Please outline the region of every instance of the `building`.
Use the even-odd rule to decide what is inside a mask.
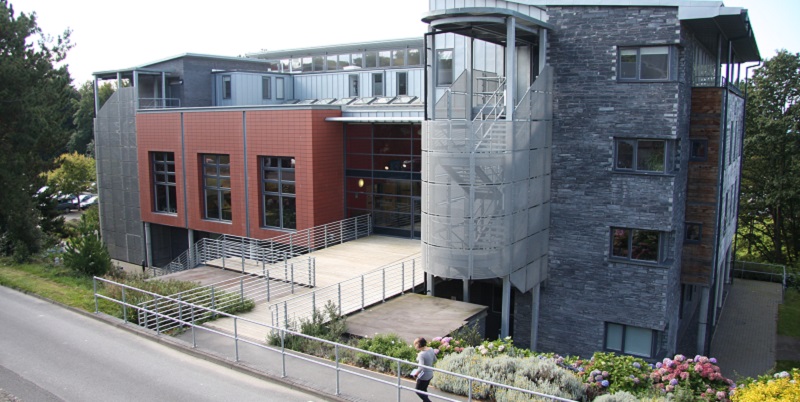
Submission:
[[[422,38],[254,53],[242,58],[187,54],[137,67],[96,73],[96,81],[111,79],[126,83],[96,114],[96,140],[103,235],[113,258],[159,265],[167,263],[200,238],[226,234],[262,239],[369,212],[375,233],[420,239],[430,294],[489,305],[488,336],[512,335],[518,344],[542,350],[584,355],[605,349],[654,359],[668,354],[706,352],[729,279],[737,211],[745,100],[736,85],[743,63],[761,59],[746,10],[711,1],[433,0],[422,18],[431,28]]]

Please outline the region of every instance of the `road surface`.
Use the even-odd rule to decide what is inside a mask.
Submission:
[[[39,299],[0,286],[0,401],[12,400],[14,396],[22,401],[262,401],[304,401],[321,400],[318,396],[304,393],[279,384],[255,378],[180,352],[163,345]]]

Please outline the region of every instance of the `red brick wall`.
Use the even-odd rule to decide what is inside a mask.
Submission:
[[[139,157],[140,200],[143,221],[172,226],[184,226],[187,221],[190,229],[245,236],[247,232],[245,205],[249,205],[250,237],[266,239],[286,232],[262,228],[260,156],[293,156],[296,160],[297,230],[344,219],[344,196],[343,131],[341,123],[326,122],[324,118],[341,115],[339,110],[293,110],[221,111],[150,114],[140,114],[137,118]],[[231,159],[232,222],[223,222],[203,219],[204,209],[201,154],[229,154]],[[178,205],[178,215],[152,213],[152,191],[149,152],[156,151],[174,152],[176,158]],[[184,135],[186,158],[186,175],[182,175],[180,116],[184,115]],[[244,170],[243,118],[247,120],[247,179]],[[183,179],[186,183],[188,211],[183,208]],[[248,185],[248,198],[245,203],[245,179]]]
[[[182,174],[176,174],[177,214],[158,213],[154,212],[153,199],[153,184],[152,165],[150,159],[150,152],[173,152],[175,157],[176,172],[180,172],[183,161],[182,157],[180,115],[179,113],[171,113],[167,114],[139,114],[136,119],[137,131],[138,166],[140,208],[142,221],[164,225],[181,227],[185,226],[186,213],[184,209],[183,182],[184,178]]]

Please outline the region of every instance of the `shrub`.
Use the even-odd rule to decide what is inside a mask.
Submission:
[[[672,359],[666,358],[661,362],[656,363],[654,370],[650,373],[650,377],[655,387],[668,393],[679,392],[691,393],[696,399],[705,400],[727,400],[728,393],[734,385],[733,381],[722,376],[720,369],[716,364],[716,359],[698,355],[691,359],[679,354]]]
[[[645,360],[626,355],[618,355],[611,353],[596,352],[589,361],[577,360],[570,365],[587,386],[587,393],[591,395],[601,395],[607,393],[613,394],[623,391],[637,395],[641,395],[650,389],[652,384],[649,375],[652,370]]]
[[[347,329],[346,324],[346,317],[338,315],[338,308],[333,302],[328,301],[324,307],[324,311],[315,308],[310,319],[301,319],[299,324],[291,323],[288,329],[313,337],[335,342],[340,342]],[[284,347],[321,357],[331,357],[334,352],[334,348],[327,343],[313,340],[302,336],[290,334],[284,334]],[[273,331],[267,338],[267,342],[271,345],[276,346],[281,345],[281,331]]]
[[[743,384],[732,392],[731,400],[734,402],[767,402],[790,401],[800,401],[800,369],[795,368],[790,372],[783,371],[772,376],[765,375],[760,377],[756,380]]]
[[[510,336],[505,338],[492,341],[485,340],[475,348],[477,353],[487,357],[506,355],[514,357],[529,357],[531,354],[528,349],[514,347],[512,338]]]
[[[481,378],[494,382],[506,384],[533,391],[571,399],[583,399],[584,395],[583,385],[579,379],[568,370],[560,367],[552,359],[526,358],[518,356],[502,355],[487,358],[488,353],[484,354],[477,348],[467,348],[463,352],[446,356],[435,366],[440,369],[468,376]],[[479,382],[473,382],[471,391],[474,398],[502,401],[529,400],[530,398],[527,394],[505,389],[501,389]],[[470,384],[463,378],[439,373],[433,377],[432,385],[442,390],[462,395],[468,395]]]
[[[478,328],[478,322],[476,322],[472,325],[466,325],[461,327],[452,334],[452,338],[458,340],[459,342],[456,346],[464,347],[475,346],[480,345],[484,340],[482,335]]]
[[[364,338],[358,341],[357,347],[363,350],[412,362],[416,362],[417,351],[413,346],[406,343],[396,334],[377,334],[372,338]],[[397,367],[397,363],[391,360],[382,358],[366,353],[357,353],[357,364],[363,367],[376,370],[380,372],[387,372],[396,373]],[[401,373],[404,375],[410,372],[414,367],[410,364],[401,364]]]
[[[66,267],[78,273],[90,276],[104,276],[111,268],[111,260],[107,249],[100,238],[99,231],[99,224],[95,219],[96,217],[92,214],[83,214],[77,228],[77,233],[67,241],[66,250],[64,254],[64,262]]]

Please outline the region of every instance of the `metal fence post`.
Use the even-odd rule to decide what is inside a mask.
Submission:
[[[397,362],[397,371],[396,369],[397,377],[397,401],[401,401],[401,364],[399,360]]]
[[[191,306],[191,326],[192,338],[193,348],[197,347],[196,341],[195,330],[195,323],[194,306]]]
[[[281,329],[281,345],[282,367],[282,375],[281,373],[282,378],[286,378],[286,363],[285,342],[285,329]]]
[[[342,313],[342,299],[341,286],[341,282],[340,282],[336,285],[338,285],[338,298],[339,314],[341,317]]]
[[[312,261],[310,257],[309,256],[308,263],[308,280],[307,284],[310,286],[312,286]]]
[[[156,329],[158,334],[160,334],[160,322],[159,305],[158,296],[155,296],[154,300],[156,316]]]
[[[307,248],[309,253],[314,250],[311,242],[311,229],[308,229],[307,232]]]
[[[324,227],[324,240],[323,245],[324,243],[324,248],[327,248],[328,236],[327,232],[328,226],[328,224],[325,224]]]
[[[126,300],[125,287],[122,287],[122,299],[123,317],[124,323],[128,324],[127,323],[128,321],[127,318],[127,305]]]
[[[365,304],[365,296],[364,279],[364,275],[362,275],[361,278],[361,309],[364,310]]]
[[[269,303],[270,299],[270,282],[268,272],[267,270],[267,275],[265,276],[266,284],[267,300]]]
[[[416,285],[415,266],[415,260],[412,260],[412,293],[416,293]]]
[[[183,295],[179,294],[177,296],[178,303],[179,321],[183,322],[182,311],[182,296]]]
[[[216,310],[215,301],[215,296],[214,287],[212,284],[210,289],[211,291],[211,309],[215,311]],[[212,313],[212,317],[214,317],[216,313]]]
[[[284,301],[284,328],[288,328],[288,308],[287,303],[288,302]]]
[[[221,251],[222,263],[222,267],[225,268],[225,245],[224,236],[220,241]]]
[[[382,269],[382,302],[385,302],[386,286],[386,278],[385,269],[386,268]]]
[[[312,258],[312,286],[316,287],[316,275],[315,262],[315,258]]]
[[[244,275],[245,271],[245,239],[246,238],[242,237],[242,241],[241,248],[240,253],[241,251],[242,265],[242,272]]]
[[[99,307],[97,295],[97,278],[95,277],[93,277],[93,288],[94,296],[95,308],[95,312],[96,314],[99,313]]]
[[[313,291],[311,297],[312,295],[312,317],[316,310],[316,291]]]
[[[341,245],[344,241],[344,225],[343,221],[341,221],[339,222],[340,230],[340,243]]]
[[[294,265],[292,262],[291,267],[290,273],[291,275],[291,293],[294,294],[294,284],[295,286],[294,277]]]
[[[238,338],[238,328],[237,321],[238,317],[234,316],[234,330],[235,350],[235,362],[239,362],[239,357]]]
[[[335,349],[336,379],[336,391],[335,395],[340,395],[340,367],[339,350],[339,346],[337,342],[335,345]]]
[[[240,304],[243,305],[244,303],[244,291],[243,282],[243,278],[240,278]]]

